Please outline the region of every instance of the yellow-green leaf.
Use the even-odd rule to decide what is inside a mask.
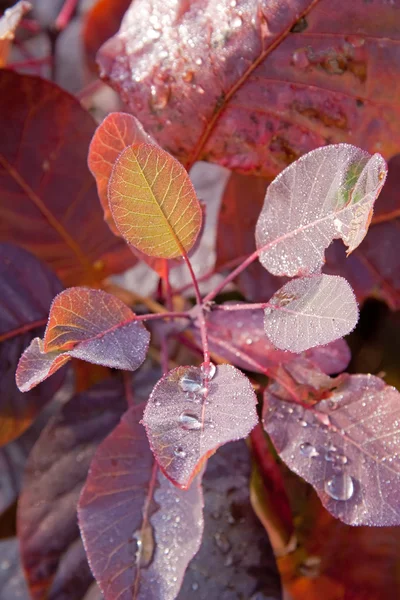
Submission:
[[[125,240],[148,255],[163,258],[175,258],[189,251],[195,242],[201,227],[202,215],[201,208],[194,189],[187,173],[180,163],[159,147],[148,144],[140,144],[127,147],[120,155],[116,162],[110,179],[108,193],[110,206],[115,223]]]

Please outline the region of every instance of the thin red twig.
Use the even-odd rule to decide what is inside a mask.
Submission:
[[[76,9],[79,0],[65,0],[64,4],[55,22],[55,28],[58,32],[64,30],[69,23]]]

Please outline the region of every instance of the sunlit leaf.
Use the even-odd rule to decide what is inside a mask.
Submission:
[[[149,346],[150,334],[140,321],[135,320],[136,316],[121,300],[103,291],[86,288],[70,288],[60,294],[55,298],[51,307],[48,324],[43,341],[36,337],[23,354],[19,363],[16,376],[17,384],[21,391],[27,391],[52,374],[72,357],[108,367],[134,371],[143,363]]]
[[[263,310],[213,310],[207,316],[207,328],[210,351],[214,353],[239,368],[262,373],[266,373],[272,367],[298,360],[298,355],[277,349],[266,336],[264,326],[264,319]],[[314,364],[319,366],[325,373],[332,374],[342,372],[347,366],[351,357],[349,348],[343,339],[338,339],[326,345],[307,350],[303,355]],[[201,336],[197,326],[193,331],[197,341],[201,345]]]
[[[103,208],[105,220],[115,235],[120,236],[120,233],[114,222],[109,206],[107,190],[113,167],[120,153],[126,148],[131,145],[141,143],[152,143],[151,137],[147,135],[140,123],[136,118],[128,114],[122,112],[110,113],[97,128],[90,145],[88,157],[88,164],[89,168],[96,180],[99,197]]]
[[[188,492],[179,490],[159,471],[149,447],[145,431],[139,422],[143,410],[139,407],[132,407],[123,417],[120,423],[97,450],[91,465],[89,476],[79,502],[79,522],[85,546],[92,570],[104,594],[105,600],[140,600],[173,600],[178,592],[188,563],[199,548],[203,529],[202,507],[203,503],[200,481],[196,481]]]
[[[279,399],[279,384],[274,384],[266,390],[263,414],[264,425],[282,459],[299,475],[315,488],[323,503],[332,514],[348,524],[384,526],[400,524],[400,513],[398,500],[400,487],[400,467],[398,449],[400,441],[400,393],[394,388],[386,385],[380,378],[370,375],[352,375],[343,380],[339,386],[310,410]]]
[[[206,458],[212,454],[218,446],[228,442],[246,437],[257,422],[256,404],[257,399],[249,380],[237,369],[230,365],[221,365],[210,371],[211,378],[207,378],[201,367],[179,367],[171,371],[158,382],[151,394],[145,410],[143,420],[152,450],[160,467],[171,481],[180,487],[187,488]]]
[[[0,445],[8,443],[26,430],[45,405],[50,402],[63,380],[65,373],[60,372],[57,378],[47,382],[25,396],[18,390],[15,381],[15,371],[22,352],[35,336],[42,335],[52,299],[62,288],[60,282],[48,267],[28,252],[10,244],[0,244],[0,414]]]
[[[268,187],[263,208],[260,214],[256,229],[256,238],[257,248],[261,250],[260,259],[263,266],[274,275],[292,276],[310,274],[321,268],[324,262],[324,253],[334,238],[341,238],[348,248],[349,255],[361,242],[367,232],[372,215],[374,203],[383,185],[387,170],[386,163],[378,153],[372,156],[360,149],[346,144],[339,144],[320,148],[309,153],[287,168]]]
[[[109,185],[109,202],[114,220],[122,236],[131,244],[150,256],[165,258],[174,258],[180,256],[191,249],[195,242],[201,227],[202,217],[201,208],[190,179],[183,167],[167,153],[157,146],[146,144],[130,146],[121,153],[114,166]]]
[[[399,70],[399,34],[397,5],[393,3],[337,0],[287,0],[282,7],[280,2],[216,0],[170,3],[162,1],[135,0],[123,19],[119,33],[101,48],[98,59],[102,75],[120,94],[132,113],[138,116],[146,129],[163,146],[187,166],[198,160],[214,161],[233,169],[267,176],[276,174],[302,154],[324,144],[350,141],[371,152],[381,151],[387,158],[400,151],[400,124],[397,85]]]
[[[274,345],[278,348],[295,352],[301,352],[312,347],[329,343],[349,333],[356,325],[358,318],[358,309],[354,294],[346,280],[341,277],[331,276],[322,274],[311,277],[295,279],[286,284],[273,296],[264,312],[264,325],[266,334]]]
[[[227,444],[221,448],[209,459],[203,479],[204,501],[204,532],[202,544],[199,551],[189,565],[177,600],[186,600],[194,598],[214,600],[221,599],[232,600],[245,599],[282,600],[280,581],[272,549],[266,532],[254,513],[250,503],[249,490],[251,463],[249,452],[244,440]]]
[[[92,580],[79,533],[76,514],[78,498],[86,478],[92,457],[98,445],[118,423],[120,417],[126,408],[123,386],[117,381],[110,381],[99,384],[69,401],[58,415],[44,429],[28,460],[23,491],[20,497],[18,509],[18,535],[20,540],[22,560],[33,600],[67,598],[71,600],[82,600]]]
[[[4,67],[6,65],[12,42],[15,36],[15,32],[23,16],[31,10],[31,3],[22,0],[13,6],[5,11],[0,20],[0,67]]]
[[[94,180],[87,167],[87,155],[89,144],[96,127],[95,121],[76,99],[50,81],[5,70],[0,70],[0,128],[8,133],[0,139],[0,241],[15,243],[30,251],[53,268],[62,281],[68,285],[93,284],[111,274],[122,271],[132,264],[132,254],[124,242],[114,237],[104,222]]]

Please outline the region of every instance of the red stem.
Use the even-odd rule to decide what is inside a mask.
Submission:
[[[69,23],[74,13],[78,3],[78,0],[65,0],[64,4],[55,22],[55,28],[58,32],[64,30]]]
[[[234,311],[249,310],[253,310],[264,309],[271,305],[268,301],[265,303],[256,303],[250,304],[252,303],[246,304],[248,303],[239,304],[233,305],[235,304],[224,304],[220,305],[216,304],[212,306],[212,310]]]
[[[213,290],[203,299],[204,304],[212,300],[222,291],[224,287],[234,279],[254,261],[258,257],[261,250],[257,250],[249,256],[235,269],[231,273]]]
[[[207,325],[204,310],[203,302],[200,291],[197,279],[194,272],[189,258],[186,252],[182,248],[183,257],[188,268],[192,279],[196,298],[197,305],[199,306],[199,313],[198,317],[200,326],[201,337],[204,356],[204,363],[209,364],[210,362],[210,358],[208,345],[207,330]]]
[[[190,319],[193,317],[187,312],[163,312],[161,313],[151,313],[143,315],[136,315],[134,320],[145,321],[150,320],[154,320],[168,318],[172,319],[181,318],[186,318]]]

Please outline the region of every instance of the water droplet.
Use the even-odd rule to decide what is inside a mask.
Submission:
[[[292,56],[292,64],[297,67],[301,69],[306,69],[310,64],[309,60],[307,56],[306,51],[305,49],[302,49],[295,51]]]
[[[162,110],[167,104],[169,100],[170,94],[170,85],[163,84],[158,86],[154,85],[151,86],[151,105],[153,109],[158,110]]]
[[[203,379],[210,380],[215,376],[216,372],[216,367],[213,363],[209,362],[211,363],[203,363],[200,368]]]
[[[269,29],[268,22],[265,16],[263,14],[260,19],[260,29],[262,38],[263,38],[267,37],[269,33]]]
[[[184,72],[182,76],[183,81],[190,83],[193,79],[194,74],[193,71],[189,70],[188,70]]]
[[[307,442],[300,444],[300,451],[302,455],[308,458],[316,457],[319,456],[319,453],[313,445]]]
[[[248,345],[252,345],[253,343],[253,342],[252,338],[248,338],[245,340],[245,344]]]
[[[349,500],[353,496],[354,492],[354,487],[353,478],[346,473],[340,472],[342,473],[337,473],[327,480],[325,481],[324,488],[325,492],[332,498],[336,500],[343,501]]]
[[[334,462],[336,460],[336,456],[334,452],[330,451],[327,451],[325,455],[325,460],[329,462]]]
[[[191,588],[192,586],[192,590],[194,591],[198,590],[199,586],[200,585],[196,582],[193,582]]]
[[[195,60],[195,64],[200,66],[201,64],[202,66],[203,61],[201,57],[197,57]]]
[[[179,421],[182,428],[186,430],[197,430],[201,429],[201,423],[198,417],[194,414],[187,411],[183,411],[180,415],[179,417]]]
[[[170,550],[169,548],[165,548],[164,550],[164,554],[167,555],[169,554]]]
[[[182,447],[180,446],[178,446],[174,451],[174,455],[179,458],[184,458],[186,457],[186,453]]]
[[[239,16],[237,16],[232,20],[231,25],[233,29],[239,29],[242,25],[243,22],[241,17]]]
[[[333,222],[335,229],[338,233],[343,233],[343,225],[342,221],[339,220],[341,219],[335,218]]]
[[[155,29],[151,29],[148,31],[148,35],[149,39],[154,40],[155,40],[159,39],[161,35],[160,31],[159,31]]]
[[[204,94],[205,92],[204,88],[202,88],[202,87],[198,85],[197,87],[196,85],[196,91],[200,94]]]
[[[299,421],[299,423],[302,427],[306,427],[308,426],[308,422],[307,421],[303,419],[299,419],[298,423]]]
[[[230,550],[231,548],[231,544],[229,540],[226,535],[222,532],[218,532],[214,535],[214,539],[217,546],[223,554],[227,554]]]
[[[132,537],[136,539],[137,545],[136,558],[136,562],[138,566],[145,568],[151,563],[153,557],[155,546],[153,528],[148,522],[145,527],[134,532]]]
[[[200,391],[203,385],[202,378],[202,374],[200,370],[192,368],[188,370],[181,378],[179,381],[179,386],[184,392],[195,393]]]
[[[236,0],[231,0],[230,5],[232,8],[235,8],[237,3]]]

